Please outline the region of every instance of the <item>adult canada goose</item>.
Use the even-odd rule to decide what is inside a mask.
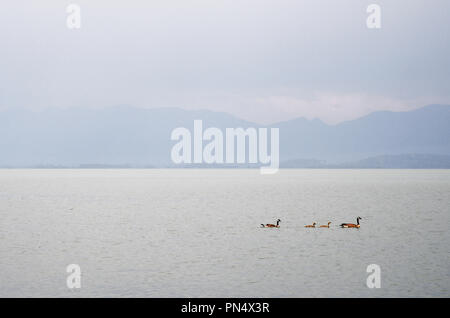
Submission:
[[[261,223],[262,227],[273,228],[278,228],[280,227],[279,223],[282,221],[279,219],[276,221],[276,225],[274,224],[262,224]]]
[[[305,225],[305,228],[315,228],[316,223],[315,222],[311,225]]]
[[[326,225],[320,225],[320,228],[329,228],[331,223],[333,222],[328,222],[328,224]]]
[[[347,223],[342,223],[340,226],[343,228],[360,228],[359,220],[363,219],[362,218],[358,216],[357,219],[357,224]]]

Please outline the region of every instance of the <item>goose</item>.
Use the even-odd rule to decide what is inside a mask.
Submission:
[[[316,222],[315,222],[311,225],[305,225],[305,228],[315,228]]]
[[[320,228],[329,228],[331,223],[333,222],[328,222],[328,224],[326,225],[320,225]]]
[[[278,224],[282,221],[279,219],[276,221],[276,225],[274,224],[262,224],[261,223],[262,227],[267,228],[278,228],[281,226]]]
[[[363,219],[362,218],[358,216],[357,219],[357,224],[347,223],[342,223],[340,226],[343,228],[360,228],[359,220]]]

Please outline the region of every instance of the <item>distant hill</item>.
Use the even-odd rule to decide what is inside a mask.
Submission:
[[[369,168],[378,169],[376,168],[389,169],[421,169],[425,168],[430,169],[450,169],[450,156],[444,155],[409,154],[402,155],[388,155],[371,157],[351,163],[347,163],[330,167],[351,168],[361,168],[359,169]]]
[[[171,165],[170,151],[174,143],[170,139],[171,131],[177,127],[186,127],[192,129],[194,119],[203,119],[208,125],[225,129],[227,127],[252,126],[253,124],[236,118],[228,114],[208,111],[189,111],[173,108],[145,109],[122,106],[99,109],[87,109],[83,108],[61,109],[52,108],[39,112],[34,112],[23,109],[11,109],[0,113],[0,166],[63,166],[76,167],[80,165],[89,166],[137,166],[142,167]]]
[[[450,156],[446,155],[414,154],[403,154],[401,155],[384,155],[371,157],[356,161],[337,164],[328,164],[325,162],[317,160],[292,160],[280,163],[282,168],[310,168],[329,169],[336,168],[359,169],[450,169]]]
[[[170,140],[170,132],[177,127],[185,127],[192,130],[194,119],[203,119],[205,129],[209,127],[217,127],[224,130],[228,127],[260,127],[260,125],[242,120],[225,113],[206,111],[190,111],[174,108],[146,109],[121,106],[101,109],[74,108],[70,109],[49,109],[38,112],[22,109],[12,109],[0,111],[0,167],[27,167],[31,166],[50,167],[68,166],[73,167],[172,167],[170,152],[174,142]],[[300,118],[271,125],[280,129],[280,159],[283,167],[304,167],[339,166],[352,165],[362,167],[446,167],[446,156],[450,156],[450,105],[431,105],[413,111],[405,112],[376,112],[360,118],[335,125],[328,125],[318,120],[308,120]]]
[[[360,118],[335,125],[328,125],[318,120],[309,121],[302,118],[281,123],[274,125],[280,128],[280,145],[283,161],[301,158],[312,158],[320,160],[325,160],[330,163],[349,162],[380,155],[421,154],[427,154],[450,155],[450,106],[440,105],[433,105],[407,112],[392,112],[384,111],[376,112]]]
[[[315,159],[294,159],[292,160],[283,161],[279,164],[281,168],[327,168],[328,164],[324,161],[319,160]]]

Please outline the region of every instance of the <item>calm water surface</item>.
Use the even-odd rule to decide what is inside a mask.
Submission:
[[[274,175],[260,175],[258,170],[0,170],[0,296],[127,297],[381,297],[450,296],[450,239],[449,235],[450,195],[450,170],[283,170]],[[73,263],[80,264],[82,272],[82,288],[70,291],[66,285],[66,266]],[[373,263],[381,266],[381,289],[370,289],[366,287],[367,266]],[[355,222],[357,216],[362,216],[361,229],[341,229],[337,225],[343,222]],[[273,223],[278,217],[282,220],[281,229],[261,229],[259,223]],[[323,224],[332,221],[330,229],[306,229],[303,225],[315,222]]]

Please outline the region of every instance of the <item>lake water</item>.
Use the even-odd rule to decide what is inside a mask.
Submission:
[[[450,296],[450,170],[282,170],[274,175],[260,175],[258,170],[154,170],[0,170],[0,296],[123,297],[381,297]],[[81,289],[68,289],[66,266],[73,263],[81,267]],[[381,289],[369,289],[366,285],[368,264],[378,264],[381,269]],[[355,223],[357,215],[362,217],[360,229],[342,229],[337,226],[343,222]],[[323,224],[332,221],[329,229],[306,229],[303,225],[315,222]],[[262,229],[260,223],[273,223],[278,217],[282,220],[280,229]]]

